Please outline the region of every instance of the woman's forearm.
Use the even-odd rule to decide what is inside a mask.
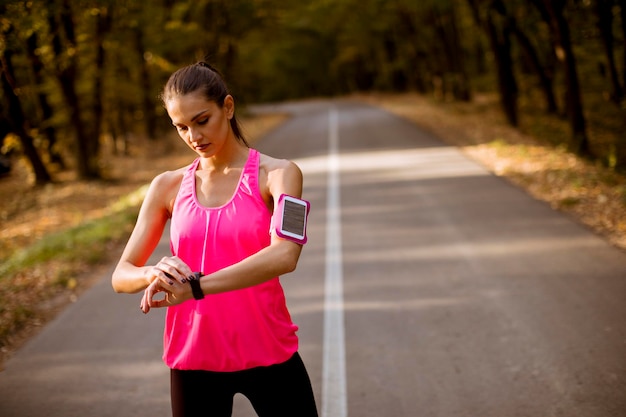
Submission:
[[[151,267],[138,267],[128,262],[120,261],[112,275],[112,285],[114,290],[118,293],[136,293],[144,290],[151,282],[148,272]]]
[[[220,270],[206,276],[200,279],[201,288],[204,294],[215,294],[250,287],[262,283],[278,276],[286,274],[295,270],[301,250],[301,246],[290,242],[286,242],[282,244],[268,247],[249,257],[233,265]]]

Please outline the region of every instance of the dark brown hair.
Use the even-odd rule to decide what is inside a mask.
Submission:
[[[213,101],[222,109],[226,96],[230,94],[226,84],[221,74],[214,67],[203,61],[195,63],[182,68],[173,73],[165,85],[161,95],[161,99],[164,104],[169,100],[176,96],[182,96],[199,91],[208,101]],[[240,125],[234,113],[230,121],[231,127],[237,139],[248,147],[250,147],[242,133]]]

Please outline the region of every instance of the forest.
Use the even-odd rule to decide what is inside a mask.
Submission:
[[[479,93],[497,93],[502,113],[510,125],[517,126],[524,117],[540,114],[568,123],[568,136],[554,144],[616,170],[626,171],[626,38],[626,0],[181,0],[47,0],[20,1],[0,0],[0,169],[9,170],[11,158],[24,157],[32,168],[34,185],[50,182],[59,170],[73,170],[80,179],[102,178],[102,160],[109,153],[124,153],[135,136],[158,140],[169,123],[157,96],[172,70],[204,58],[221,70],[240,104],[368,92],[416,92],[441,100],[471,101]]]

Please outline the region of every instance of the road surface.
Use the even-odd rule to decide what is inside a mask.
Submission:
[[[626,417],[626,256],[584,227],[524,193],[410,123],[375,108],[347,101],[320,100],[253,108],[257,111],[283,111],[293,116],[258,144],[260,151],[297,161],[305,175],[305,196],[312,204],[307,243],[297,271],[282,278],[294,320],[300,327],[301,353],[310,373],[321,416],[326,417],[550,417]],[[12,357],[0,375],[0,417],[144,416],[169,416],[169,373],[160,360],[163,311],[140,314],[138,295],[117,295],[112,290],[107,275]],[[244,397],[237,397],[234,417],[254,416]],[[166,254],[169,246],[164,238],[155,257]]]

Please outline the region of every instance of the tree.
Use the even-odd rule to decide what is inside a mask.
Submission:
[[[35,84],[36,96],[41,114],[41,118],[40,123],[42,132],[47,140],[46,148],[51,162],[56,164],[63,168],[65,167],[65,163],[60,153],[56,148],[57,142],[57,137],[56,130],[51,122],[54,112],[46,94],[40,89],[44,82],[44,65],[37,53],[38,41],[38,37],[37,32],[33,30],[28,37],[26,44],[26,50],[33,76],[33,80]]]
[[[622,34],[622,56],[623,60],[622,69],[622,83],[626,90],[626,0],[618,0],[620,11],[620,15],[622,26],[621,24]]]
[[[76,81],[78,72],[77,53],[78,46],[73,14],[69,0],[61,0],[52,4],[48,20],[50,32],[52,36],[52,46],[56,63],[56,76],[60,85],[70,117],[70,121],[75,133],[75,157],[78,174],[82,179],[94,179],[100,177],[97,156],[91,153],[90,141],[99,139],[91,136],[84,121],[83,107],[76,88]],[[63,46],[62,35],[65,41]]]
[[[0,81],[4,95],[5,102],[7,109],[7,116],[11,130],[19,137],[24,153],[28,159],[33,169],[36,184],[44,184],[52,180],[37,151],[32,138],[28,131],[27,122],[17,91],[18,89],[15,83],[15,72],[13,68],[12,60],[13,52],[10,46],[10,42],[7,42],[7,36],[14,30],[11,24],[3,31],[2,36],[5,46],[0,55],[1,72]]]
[[[112,16],[107,6],[102,6],[94,11],[96,18],[94,42],[96,55],[94,64],[93,87],[93,119],[91,132],[91,138],[87,141],[88,149],[88,155],[97,160],[100,148],[100,141],[99,139],[102,128],[104,117],[104,79],[105,57],[104,38],[111,28],[112,20]],[[93,173],[98,174],[97,162],[95,167],[90,167]]]
[[[556,56],[561,63],[565,74],[566,108],[570,125],[574,149],[579,155],[592,156],[586,129],[586,120],[584,115],[582,97],[576,61],[571,42],[569,25],[564,13],[567,0],[529,0],[538,10],[550,29]]]
[[[449,73],[452,79],[450,82],[453,96],[457,99],[468,102],[471,98],[471,91],[467,72],[465,68],[464,53],[461,46],[462,44],[457,22],[457,18],[454,6],[451,2],[438,2],[432,4],[428,13],[430,21],[441,44],[444,55],[445,68],[444,73]]]
[[[553,81],[551,76],[541,62],[539,55],[534,46],[530,38],[521,28],[515,16],[511,14],[503,1],[498,1],[496,9],[505,19],[506,24],[517,41],[525,57],[528,64],[532,69],[538,78],[541,89],[543,93],[546,104],[546,109],[548,113],[557,113],[558,108],[553,86]]]
[[[611,99],[617,103],[621,101],[623,97],[623,91],[616,66],[614,48],[613,21],[613,0],[596,0],[595,6],[595,10],[597,17],[597,25],[605,52],[610,80],[612,88]]]
[[[149,54],[146,49],[145,38],[142,27],[138,25],[133,25],[131,29],[133,36],[133,44],[139,63],[138,68],[140,76],[141,90],[141,105],[145,129],[148,138],[152,139],[156,138],[156,116],[154,112],[154,98],[152,94],[152,84],[150,78],[150,70],[147,58]]]
[[[496,64],[498,85],[501,106],[509,123],[513,126],[518,126],[518,88],[514,70],[513,60],[511,54],[511,29],[502,18],[502,3],[498,0],[489,2],[484,13],[484,18],[481,12],[481,0],[468,0],[471,9],[477,26],[483,28],[489,40]]]

